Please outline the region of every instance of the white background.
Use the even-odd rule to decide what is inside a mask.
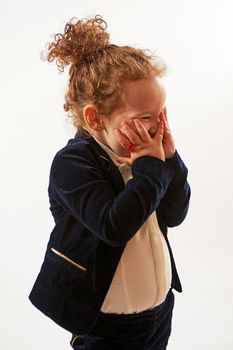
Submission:
[[[0,24],[1,70],[1,148],[1,209],[0,231],[1,235],[0,344],[1,350],[38,349],[62,350],[69,349],[70,334],[51,321],[31,305],[27,298],[40,267],[49,235],[53,227],[53,220],[49,210],[47,191],[49,168],[54,155],[75,133],[62,108],[67,74],[58,74],[56,67],[40,60],[39,56],[53,33],[62,31],[65,23],[73,17],[81,18],[99,13],[106,19],[113,42],[120,45],[131,45],[154,50],[165,59],[170,69],[164,83],[167,89],[167,103],[168,113],[178,149],[189,169],[189,178],[192,188],[192,198],[189,215],[181,226],[170,230],[170,238],[184,290],[182,294],[176,293],[176,304],[174,313],[173,330],[168,350],[233,350],[232,303],[233,287],[232,221],[233,129],[233,48],[232,1],[196,0],[131,0],[67,1],[63,0],[9,1],[1,4]]]

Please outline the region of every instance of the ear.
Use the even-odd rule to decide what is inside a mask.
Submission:
[[[93,130],[98,131],[99,131],[104,128],[103,121],[101,116],[98,112],[96,107],[93,105],[86,105],[83,110],[83,115],[86,125]]]

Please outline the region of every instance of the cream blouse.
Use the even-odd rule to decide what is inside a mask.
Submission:
[[[116,270],[109,289],[100,310],[105,313],[122,314],[129,314],[141,312],[145,310],[151,309],[160,304],[165,300],[167,293],[171,286],[171,263],[168,248],[164,237],[159,227],[157,220],[156,212],[153,212],[140,229],[127,243]],[[128,165],[117,163],[116,156],[112,150],[96,139],[99,144],[108,154],[119,168],[125,183],[132,178],[131,169]]]

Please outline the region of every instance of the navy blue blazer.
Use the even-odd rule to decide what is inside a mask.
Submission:
[[[190,189],[187,179],[187,169],[177,152],[174,157],[164,162],[152,156],[145,156],[135,160],[132,166],[132,172],[133,178],[125,184],[119,170],[109,156],[91,136],[76,133],[75,138],[69,140],[66,146],[56,153],[51,166],[49,185],[48,189],[51,211],[55,221],[55,226],[50,236],[42,266],[29,297],[32,303],[41,311],[62,327],[74,334],[86,334],[95,322],[112,280],[115,271],[126,244],[137,232],[152,212],[156,211],[159,225],[167,242],[170,254],[172,266],[172,287],[181,293],[182,289],[177,272],[172,252],[167,235],[167,227],[179,225],[184,219],[187,213],[190,195]]]

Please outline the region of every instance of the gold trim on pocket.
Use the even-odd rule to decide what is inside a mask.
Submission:
[[[85,270],[87,269],[82,266],[78,264],[66,256],[59,252],[53,248],[50,249],[54,252],[54,253],[62,258],[68,262],[72,264],[79,269],[83,271],[87,271]]]

